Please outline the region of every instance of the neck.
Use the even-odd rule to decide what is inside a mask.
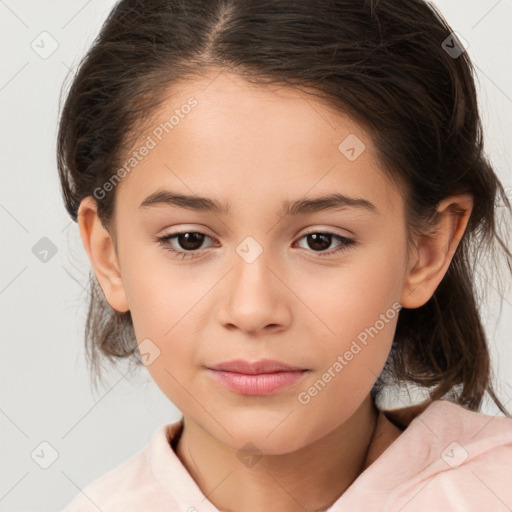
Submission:
[[[237,457],[237,451],[217,441],[192,420],[185,417],[183,430],[176,447],[177,455],[203,493],[219,510],[253,512],[276,510],[287,512],[309,510],[325,510],[338,499],[368,465],[376,459],[393,439],[389,435],[389,422],[376,408],[369,394],[362,404],[348,420],[324,437],[291,453],[276,455],[263,455],[255,464],[248,467]],[[372,447],[374,438],[379,440],[378,446]]]

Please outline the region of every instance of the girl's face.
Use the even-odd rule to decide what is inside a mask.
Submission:
[[[174,90],[133,152],[126,156],[124,176],[116,189],[116,220],[119,263],[126,309],[130,309],[139,346],[149,371],[157,384],[184,415],[216,439],[237,450],[250,442],[266,453],[286,453],[312,443],[345,422],[367,398],[388,357],[402,301],[407,264],[404,202],[396,187],[384,176],[369,135],[350,119],[297,90],[250,85],[234,75],[223,73],[206,80],[184,82]],[[233,360],[252,362],[271,359],[300,370],[269,377],[240,376],[210,369]],[[160,243],[156,238],[169,237],[179,232],[190,233]],[[122,301],[112,298],[109,303],[121,310]]]

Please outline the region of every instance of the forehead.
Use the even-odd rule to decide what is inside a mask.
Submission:
[[[369,134],[350,117],[316,98],[296,89],[274,85],[254,85],[227,71],[207,77],[180,82],[168,90],[160,107],[151,117],[137,142],[124,160],[126,172],[117,192],[129,205],[138,206],[145,197],[159,188],[168,188],[183,193],[214,197],[221,201],[255,203],[290,200],[312,194],[339,192],[349,195],[363,197],[388,209],[400,199],[396,190],[384,173]]]

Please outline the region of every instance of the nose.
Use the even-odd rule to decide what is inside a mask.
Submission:
[[[264,251],[253,261],[247,261],[236,253],[233,259],[233,268],[226,277],[223,285],[222,296],[218,312],[220,323],[230,330],[239,329],[248,335],[255,335],[259,333],[280,331],[287,328],[291,320],[290,302],[293,294],[286,285],[286,278],[278,265],[272,263],[269,256]]]

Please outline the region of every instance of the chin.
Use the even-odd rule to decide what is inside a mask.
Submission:
[[[286,414],[280,414],[278,421],[273,414],[271,420],[260,416],[249,422],[237,420],[230,423],[228,435],[223,429],[215,428],[214,434],[217,439],[234,450],[244,453],[258,455],[284,455],[298,450],[311,442],[311,438],[304,426],[303,422],[298,422],[297,418],[291,419],[293,415],[282,421]]]

